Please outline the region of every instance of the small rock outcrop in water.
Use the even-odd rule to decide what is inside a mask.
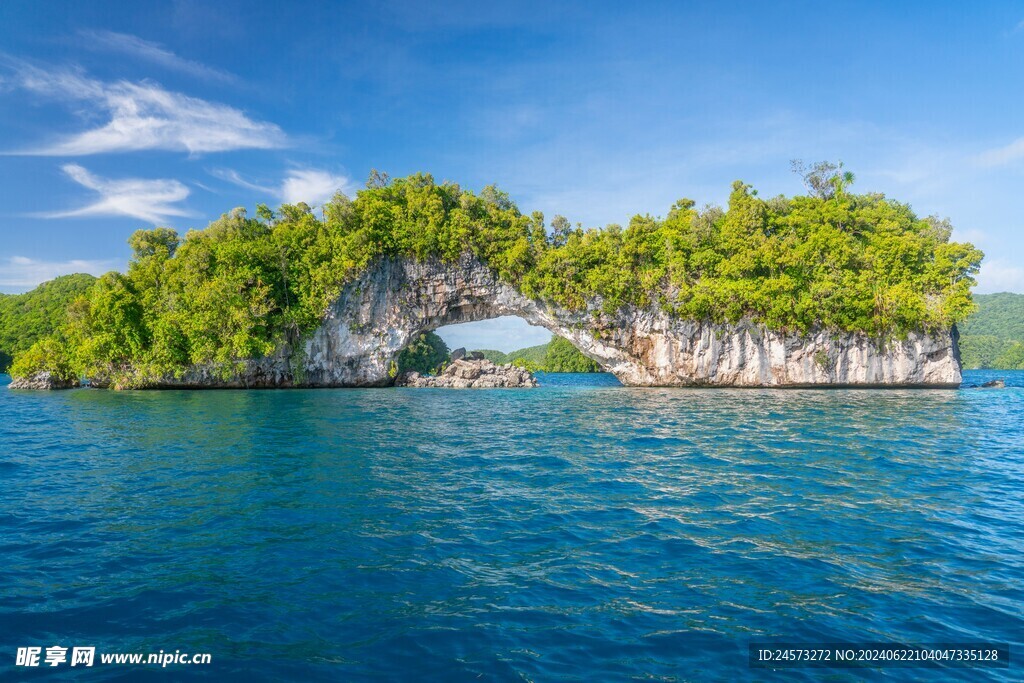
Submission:
[[[73,388],[79,386],[79,380],[65,380],[58,378],[48,371],[39,372],[27,377],[16,378],[10,383],[9,388],[14,389],[46,390],[67,389]]]
[[[1005,380],[1001,379],[996,379],[991,381],[986,382],[981,385],[981,388],[1005,388]]]
[[[537,381],[529,371],[509,364],[497,365],[489,361],[481,359],[468,360],[460,358],[452,362],[438,376],[426,376],[414,371],[403,374],[396,381],[396,386],[460,388],[510,388],[537,387]]]

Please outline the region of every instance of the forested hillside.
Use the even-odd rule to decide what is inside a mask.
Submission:
[[[92,286],[97,278],[87,274],[74,274],[59,277],[23,294],[9,295],[0,294],[0,372],[6,372],[14,355],[27,350],[38,340],[51,334],[65,324],[68,305]]]
[[[511,363],[515,362],[519,365],[536,369],[540,369],[544,364],[550,342],[544,344],[523,348],[507,353],[490,349],[479,350],[487,359],[497,364]]]
[[[596,362],[586,357],[566,339],[554,336],[551,341],[545,344],[520,349],[506,354],[495,350],[480,350],[484,357],[497,364],[511,363],[535,371],[563,373],[570,372],[600,372],[601,368]]]
[[[1024,294],[1008,293],[984,294],[973,296],[979,309],[959,326],[961,334],[960,345],[964,368],[1024,369]]]

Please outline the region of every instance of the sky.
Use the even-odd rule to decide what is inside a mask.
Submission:
[[[397,177],[422,170],[474,189],[496,182],[527,212],[560,213],[588,227],[627,222],[633,214],[663,215],[679,197],[724,205],[732,180],[743,179],[765,196],[803,192],[790,159],[842,161],[858,177],[854,190],[879,192],[912,205],[919,215],[949,217],[957,240],[971,241],[986,252],[977,292],[1024,291],[1024,238],[1019,207],[1024,170],[1024,6],[1013,2],[537,3],[409,2],[57,2],[7,0],[0,8],[0,292],[21,292],[60,274],[126,268],[128,235],[140,227],[199,228],[236,206],[324,201],[339,189],[353,195],[374,167]],[[512,349],[546,341],[548,333],[511,318],[443,333],[451,345]]]

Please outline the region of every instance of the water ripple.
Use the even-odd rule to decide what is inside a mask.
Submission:
[[[103,651],[211,651],[216,665],[203,671],[177,669],[174,675],[234,679],[613,680],[633,677],[660,680],[747,679],[746,644],[750,639],[953,641],[998,641],[1021,647],[1024,605],[1024,373],[1006,373],[1007,390],[913,391],[636,390],[613,386],[603,378],[544,377],[535,391],[58,392],[43,394],[0,390],[0,642],[5,652],[24,645],[93,644]],[[1019,680],[1013,670],[970,672],[980,680]],[[131,671],[109,667],[97,679],[132,678]],[[903,680],[908,670],[889,670],[874,677]],[[818,680],[813,671],[794,671],[786,679]],[[976,372],[967,381],[976,386],[990,377]],[[839,671],[833,680],[862,680]]]

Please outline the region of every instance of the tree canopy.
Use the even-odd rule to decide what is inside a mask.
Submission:
[[[978,310],[960,325],[961,338],[960,343],[963,365],[968,368],[1024,369],[1024,294],[1003,293],[975,295]]]
[[[545,358],[544,370],[548,372],[563,373],[587,373],[600,371],[600,366],[593,360],[584,355],[566,339],[555,336],[548,346]]]
[[[497,364],[511,363],[535,371],[562,373],[578,373],[601,372],[600,366],[594,361],[583,354],[565,338],[554,336],[551,341],[545,344],[529,347],[506,353],[494,350],[479,350],[485,358]]]
[[[433,332],[428,332],[417,336],[399,355],[396,372],[400,373],[410,371],[416,371],[422,374],[436,374],[449,359],[449,348],[442,338]]]
[[[96,278],[87,274],[76,274],[57,277],[26,293],[14,295],[0,295],[0,372],[7,372],[13,356],[26,351],[37,341],[51,335],[65,324],[67,309],[70,303],[91,288]]]
[[[182,237],[166,227],[136,232],[129,240],[134,252],[127,273],[107,273],[71,305],[51,347],[64,350],[66,366],[79,375],[107,377],[115,386],[133,386],[200,362],[228,368],[241,360],[266,355],[285,341],[294,342],[318,325],[338,290],[383,255],[454,260],[469,251],[526,295],[576,310],[595,305],[609,313],[626,306],[658,306],[676,316],[722,322],[748,318],[774,329],[802,331],[817,327],[863,332],[877,337],[902,335],[912,330],[946,330],[973,310],[970,290],[982,256],[972,245],[950,242],[946,222],[916,216],[909,206],[877,194],[851,194],[847,175],[833,178],[831,193],[763,199],[746,183],[734,182],[727,209],[696,209],[693,200],[679,199],[664,218],[636,214],[625,228],[585,229],[560,218],[549,236],[542,213],[523,214],[505,192],[490,185],[477,194],[423,173],[395,180],[377,172],[353,200],[339,193],[317,216],[305,205],[283,205],[275,212],[261,204],[255,218],[236,208],[202,230],[191,230]],[[13,369],[27,375],[34,365],[26,360]]]

